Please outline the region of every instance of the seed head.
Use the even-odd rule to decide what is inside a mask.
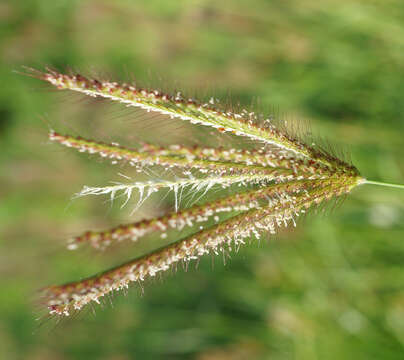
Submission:
[[[113,199],[117,193],[125,194],[128,202],[133,193],[137,193],[139,206],[152,194],[166,188],[174,193],[175,210],[162,216],[115,227],[105,231],[88,231],[69,240],[68,249],[75,250],[87,244],[98,250],[105,250],[117,243],[129,241],[141,241],[147,235],[155,233],[165,240],[171,233],[187,228],[194,231],[188,236],[175,240],[167,245],[104,272],[80,281],[47,287],[43,292],[43,301],[52,314],[67,315],[73,310],[78,310],[92,301],[99,302],[103,296],[113,291],[128,287],[129,283],[143,280],[165,271],[178,262],[188,262],[210,253],[216,254],[238,248],[248,239],[259,238],[264,233],[274,234],[277,228],[291,224],[296,225],[295,220],[300,214],[321,203],[348,193],[356,186],[365,182],[355,167],[325,150],[308,144],[280,129],[269,121],[262,122],[254,113],[243,110],[237,113],[220,108],[215,100],[202,103],[178,93],[174,95],[165,94],[159,91],[139,88],[133,85],[89,79],[81,75],[68,75],[49,70],[45,73],[35,73],[38,77],[63,90],[71,90],[95,97],[101,97],[196,124],[213,127],[220,132],[227,132],[255,141],[260,148],[250,150],[234,148],[188,147],[181,145],[162,147],[152,144],[144,144],[140,147],[130,148],[62,134],[52,131],[49,136],[51,140],[68,147],[134,167],[138,171],[156,166],[168,169],[176,169],[183,175],[174,179],[154,178],[146,182],[136,181],[101,187],[84,187],[77,196],[94,195],[108,195]],[[214,188],[228,188],[228,192],[214,200],[203,201],[205,195]],[[183,206],[182,199],[187,191],[190,198],[195,198],[194,205]]]

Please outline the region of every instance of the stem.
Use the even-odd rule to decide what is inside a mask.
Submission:
[[[382,186],[396,188],[404,189],[404,185],[396,184],[387,183],[383,182],[373,181],[366,180],[362,183],[365,184],[375,185]]]

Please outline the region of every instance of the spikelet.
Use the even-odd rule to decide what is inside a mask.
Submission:
[[[173,264],[190,261],[209,253],[215,254],[237,248],[248,239],[258,238],[264,233],[272,234],[280,227],[295,223],[295,218],[308,209],[332,198],[347,194],[355,187],[366,182],[355,167],[321,149],[311,146],[280,130],[271,123],[260,123],[257,116],[247,111],[236,113],[220,109],[213,100],[205,104],[184,97],[179,93],[173,96],[154,90],[141,89],[131,85],[85,78],[80,75],[68,75],[50,71],[34,75],[61,89],[76,91],[90,96],[101,97],[194,123],[212,127],[222,132],[227,132],[254,140],[261,147],[257,150],[192,147],[174,145],[164,148],[151,144],[145,144],[137,148],[129,148],[61,134],[52,131],[49,136],[51,140],[76,150],[109,159],[114,163],[128,164],[138,171],[155,166],[174,168],[182,172],[183,176],[175,179],[154,179],[144,182],[139,181],[115,184],[103,187],[86,187],[76,196],[93,195],[108,195],[113,199],[119,192],[125,194],[128,202],[133,192],[137,192],[139,206],[153,193],[165,188],[173,191],[175,196],[175,211],[153,219],[146,219],[104,231],[88,231],[69,240],[68,249],[75,250],[86,243],[98,250],[104,250],[117,243],[128,241],[139,241],[147,235],[156,233],[165,239],[171,231],[179,231],[185,228],[194,229],[198,224],[198,230],[161,248],[99,274],[80,281],[47,287],[43,292],[43,301],[52,314],[67,315],[73,310],[78,310],[92,301],[98,302],[105,294],[127,287],[130,282],[141,281],[158,273],[166,271]],[[185,189],[199,194],[199,200],[214,187],[229,188],[228,194],[214,200],[201,202],[184,208],[181,202],[181,195]],[[234,184],[239,190],[233,191]]]

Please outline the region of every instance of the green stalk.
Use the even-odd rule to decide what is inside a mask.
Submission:
[[[363,184],[365,184],[381,186],[395,188],[404,189],[404,185],[399,184],[395,184],[382,182],[366,180],[364,180]]]

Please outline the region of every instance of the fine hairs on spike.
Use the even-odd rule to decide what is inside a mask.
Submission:
[[[172,179],[153,178],[148,181],[135,181],[102,187],[85,187],[75,196],[96,195],[108,195],[112,199],[118,194],[125,195],[128,202],[133,193],[137,193],[139,206],[153,193],[166,189],[173,190],[176,210],[156,218],[143,220],[102,231],[88,231],[69,240],[67,249],[76,250],[87,244],[98,250],[105,250],[116,243],[135,242],[152,233],[157,233],[164,240],[170,232],[198,228],[189,234],[175,239],[167,245],[108,270],[82,280],[48,287],[42,290],[42,301],[51,314],[68,316],[73,310],[79,310],[92,301],[99,303],[102,297],[116,290],[127,288],[131,282],[144,280],[168,269],[179,262],[188,262],[210,253],[215,254],[237,248],[249,239],[258,238],[264,234],[273,234],[278,227],[296,225],[295,219],[302,213],[319,204],[348,193],[359,184],[370,184],[404,188],[404,185],[389,184],[366,180],[355,167],[323,149],[307,144],[277,127],[269,121],[263,123],[258,116],[245,110],[238,112],[228,111],[218,107],[215,100],[204,103],[185,97],[180,93],[172,95],[127,84],[89,79],[81,75],[62,74],[48,68],[45,72],[31,70],[31,75],[47,82],[59,89],[77,92],[94,97],[99,97],[165,115],[171,118],[215,128],[219,131],[248,139],[258,145],[258,149],[216,148],[199,146],[189,147],[178,145],[162,147],[152,144],[144,144],[139,148],[128,148],[50,131],[49,140],[71,148],[133,167],[139,172],[154,166],[177,169],[183,176]],[[199,201],[184,207],[181,202],[181,197],[186,190],[198,196]],[[216,199],[203,201],[205,195],[213,188],[229,188],[228,192],[223,192]]]

